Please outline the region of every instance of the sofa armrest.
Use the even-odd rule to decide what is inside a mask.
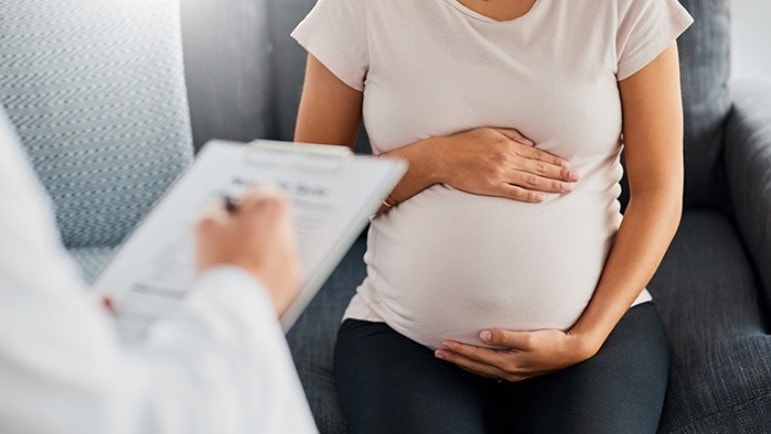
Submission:
[[[728,184],[737,224],[758,272],[763,290],[767,313],[771,314],[771,80],[747,80],[734,83],[734,107],[727,124],[725,140],[725,159]]]

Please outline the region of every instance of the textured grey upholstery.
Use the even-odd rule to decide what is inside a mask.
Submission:
[[[185,0],[182,4],[182,17],[185,52],[186,75],[195,143],[197,148],[213,138],[241,141],[249,141],[256,138],[267,138],[272,134],[273,122],[270,89],[273,72],[269,55],[273,51],[268,39],[267,3],[263,0]]]
[[[182,16],[186,73],[195,144],[197,148],[210,139],[215,138],[243,141],[260,138],[288,141],[293,139],[297,110],[301,94],[306,52],[288,35],[315,4],[316,0],[255,0],[247,2],[240,0],[187,0],[182,3]],[[371,153],[368,137],[362,128],[357,147],[358,153]]]
[[[680,55],[685,125],[685,206],[700,206],[725,207],[725,188],[723,167],[721,163],[723,143],[724,125],[732,103],[729,93],[730,65],[730,0],[680,0],[696,21],[679,39],[678,43]]]
[[[83,247],[70,249],[69,252],[80,265],[82,270],[82,275],[85,281],[90,282],[94,280],[98,273],[107,263],[118,246],[97,246],[95,247]]]
[[[738,226],[751,253],[764,290],[764,299],[767,312],[771,313],[771,169],[771,99],[771,79],[763,81],[757,80],[740,83],[733,87],[735,104],[726,129],[726,146],[725,155],[729,186]]]
[[[308,13],[316,2],[315,0],[269,0],[269,28],[271,40],[275,48],[273,62],[276,71],[275,80],[275,102],[274,109],[277,115],[275,121],[274,134],[279,138],[286,140],[292,140],[304,74],[304,67],[298,68],[298,65],[304,65],[307,54],[289,35],[302,18]]]
[[[678,233],[660,268],[649,287],[666,327],[671,346],[670,380],[660,430],[664,432],[693,433],[762,433],[771,427],[771,356],[771,338],[767,332],[758,298],[756,278],[738,235],[728,218],[719,212],[695,210],[685,213]]]
[[[192,157],[189,121],[182,65],[178,5],[175,1],[133,0],[76,0],[64,2],[56,0],[4,0],[0,5],[0,98],[17,130],[39,175],[55,202],[58,220],[65,244],[70,247],[104,246],[117,244],[146,212]]]
[[[306,55],[303,49],[288,36],[299,20],[315,5],[315,0],[250,1],[234,0],[186,0],[182,5],[182,20],[185,45],[185,61],[194,137],[197,148],[211,138],[246,141],[256,138],[292,140],[304,72],[298,65],[304,65]]]

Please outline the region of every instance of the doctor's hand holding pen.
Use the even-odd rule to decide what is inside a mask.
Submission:
[[[218,265],[231,265],[239,267],[253,275],[265,288],[271,296],[278,316],[283,314],[299,292],[300,269],[293,221],[287,200],[277,188],[265,186],[256,186],[237,199],[226,198],[224,202],[209,207],[197,224],[197,266],[199,274]]]

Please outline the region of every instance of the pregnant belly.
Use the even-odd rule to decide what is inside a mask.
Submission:
[[[608,192],[593,194],[577,190],[566,196],[552,196],[545,203],[534,205],[504,199],[471,195],[443,186],[434,186],[372,223],[367,256],[368,276],[359,291],[375,312],[397,331],[424,345],[435,348],[444,338],[479,344],[477,334],[482,328],[499,327],[514,330],[532,330],[548,328],[567,329],[578,319],[593,294],[620,219],[614,193]]]

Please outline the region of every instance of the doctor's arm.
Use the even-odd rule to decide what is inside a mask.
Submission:
[[[0,433],[179,433],[316,432],[276,316],[293,297],[296,284],[296,260],[284,203],[272,197],[243,202],[236,217],[216,212],[208,214],[199,227],[201,276],[189,299],[176,313],[154,326],[146,342],[129,350],[121,346],[113,330],[113,323],[86,292],[77,270],[61,244],[43,191],[15,143],[5,143],[6,137],[0,133],[0,198],[12,204],[0,217],[0,363]]]
[[[683,119],[677,49],[674,43],[642,70],[619,83],[623,112],[623,131],[630,192],[630,201],[595,292],[587,308],[569,331],[549,330],[530,332],[518,332],[502,330],[488,330],[480,332],[480,340],[486,344],[504,347],[513,350],[494,350],[447,341],[440,346],[436,356],[484,376],[516,381],[557,371],[581,362],[595,355],[616,325],[648,283],[658,267],[678,227],[682,210],[683,178]]]
[[[207,211],[197,227],[197,254],[200,277],[185,306],[152,329],[147,341],[131,355],[139,379],[128,390],[138,394],[140,406],[129,417],[139,422],[136,432],[149,433],[315,433],[316,429],[278,319],[299,291],[299,267],[294,230],[288,204],[276,190],[258,188],[250,191],[237,202],[235,211],[227,212],[223,206],[214,206]]]
[[[254,189],[240,199],[234,212],[226,212],[224,207],[212,207],[197,226],[198,266],[201,276],[191,298],[184,308],[153,329],[146,343],[136,354],[149,374],[143,398],[152,405],[138,415],[161,415],[163,430],[155,426],[137,432],[167,432],[166,427],[173,427],[172,432],[226,432],[230,433],[273,432],[312,433],[316,430],[277,317],[287,309],[299,290],[299,268],[294,231],[288,204],[275,190]]]

